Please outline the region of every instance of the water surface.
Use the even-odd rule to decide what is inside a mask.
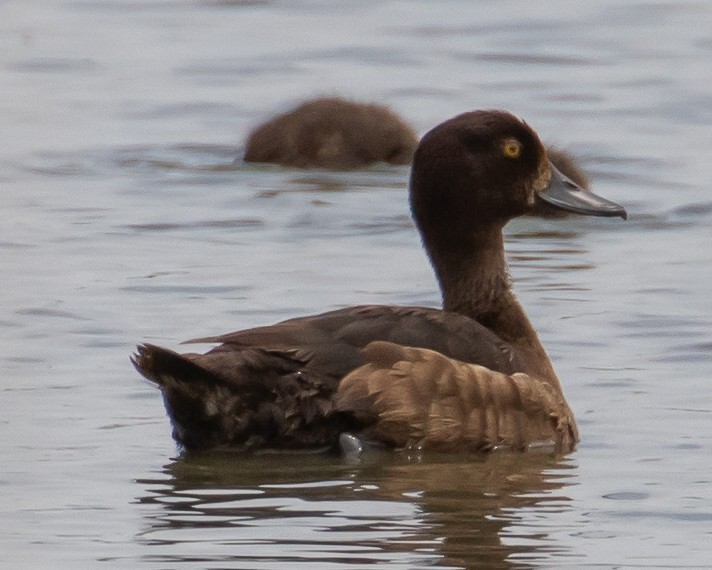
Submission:
[[[712,280],[710,161],[712,154],[712,5],[706,2],[476,2],[174,1],[124,2],[5,2],[0,8],[0,106],[1,262],[0,367],[0,490],[0,566],[10,568],[358,568],[380,563],[390,567],[493,568],[707,568],[712,530],[711,432]],[[127,359],[137,341],[179,346],[180,341],[357,303],[438,304],[436,285],[408,213],[405,197],[407,169],[381,166],[354,173],[306,172],[236,163],[246,133],[263,118],[310,96],[327,94],[388,103],[422,132],[447,117],[472,108],[503,107],[525,118],[548,141],[580,156],[597,192],[627,205],[631,219],[517,220],[508,227],[507,244],[515,287],[552,358],[583,432],[581,446],[568,457],[500,454],[484,457],[385,455],[355,463],[314,455],[239,457],[212,454],[183,458],[176,453],[159,393],[136,375]]]

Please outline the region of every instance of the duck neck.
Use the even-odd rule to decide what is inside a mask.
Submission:
[[[479,322],[513,347],[516,353],[522,356],[522,361],[529,363],[528,369],[520,371],[535,374],[543,379],[548,379],[558,386],[557,377],[535,330],[512,291],[508,267],[505,257],[503,233],[500,225],[478,231],[467,244],[460,243],[461,247],[453,248],[452,244],[441,247],[429,247],[431,259],[437,274],[442,294],[444,310],[463,314]]]

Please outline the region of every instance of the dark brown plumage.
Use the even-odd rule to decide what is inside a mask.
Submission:
[[[444,310],[417,307],[373,306],[353,307],[196,341],[219,344],[205,354],[181,354],[151,345],[140,345],[133,361],[138,370],[161,388],[177,441],[187,449],[225,448],[243,450],[266,448],[335,449],[341,433],[349,431],[391,446],[418,445],[433,449],[479,451],[504,446],[520,449],[543,441],[563,452],[572,449],[578,438],[572,414],[563,397],[559,381],[533,327],[511,291],[501,232],[508,219],[530,212],[539,199],[581,214],[625,217],[624,209],[562,179],[550,166],[545,149],[533,130],[512,115],[497,110],[461,114],[426,133],[416,151],[411,173],[410,196],[413,215],[441,286]]]
[[[395,164],[409,164],[419,138],[406,122],[383,105],[358,103],[339,98],[323,98],[310,101],[272,119],[253,130],[248,136],[244,157],[245,162],[269,163],[302,168],[320,168],[340,170],[349,170],[380,162]]]

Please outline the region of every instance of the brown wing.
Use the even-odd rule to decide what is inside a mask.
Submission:
[[[509,345],[476,321],[465,316],[431,308],[366,305],[357,306],[312,316],[292,319],[270,326],[254,328],[219,336],[196,339],[186,342],[200,342],[221,343],[213,351],[228,351],[243,347],[258,347],[270,350],[296,350],[309,357],[313,367],[321,369],[339,380],[364,362],[361,350],[373,341],[384,341],[405,346],[427,348],[464,362],[476,363],[493,370],[509,373],[524,369]]]
[[[352,412],[369,427],[364,433],[366,437],[400,447],[415,445],[428,449],[453,451],[458,449],[487,450],[499,447],[522,449],[532,446],[549,444],[559,451],[566,452],[573,449],[579,437],[573,416],[560,391],[551,385],[522,373],[508,375],[479,366],[454,360],[431,350],[399,346],[391,343],[374,342],[364,350],[365,364],[351,373],[341,382],[336,397],[336,409]]]

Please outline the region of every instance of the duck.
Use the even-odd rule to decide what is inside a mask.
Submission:
[[[219,450],[247,452],[290,450],[325,452],[342,450],[345,437],[391,449],[413,449],[452,452],[485,452],[501,449],[521,451],[542,447],[564,454],[573,450],[580,439],[574,416],[563,395],[562,386],[534,328],[512,290],[504,247],[503,229],[510,220],[530,213],[540,201],[575,214],[627,218],[625,208],[577,185],[553,166],[539,137],[527,123],[503,110],[475,110],[458,115],[436,126],[422,137],[413,157],[409,185],[410,209],[442,294],[442,308],[382,305],[359,305],[286,320],[278,323],[186,342],[215,344],[208,352],[182,353],[148,343],[140,344],[131,358],[136,370],[161,390],[176,442],[184,452]]]
[[[402,117],[389,107],[375,103],[364,103],[339,97],[318,97],[301,103],[297,106],[264,122],[249,133],[245,143],[244,161],[251,163],[271,163],[288,167],[351,170],[366,167],[379,162],[397,165],[410,165],[419,139],[414,128]],[[589,178],[573,153],[552,145],[546,145],[547,153],[552,164],[561,172],[580,186],[589,189]],[[546,207],[544,202],[540,202],[542,214],[555,215],[557,211]]]
[[[317,168],[335,170],[352,170],[381,162],[396,165],[409,165],[418,142],[418,136],[405,120],[386,106],[374,103],[362,103],[338,97],[321,97],[306,102],[261,124],[249,133],[245,144],[244,161],[250,163],[272,163],[284,166],[302,168]]]

